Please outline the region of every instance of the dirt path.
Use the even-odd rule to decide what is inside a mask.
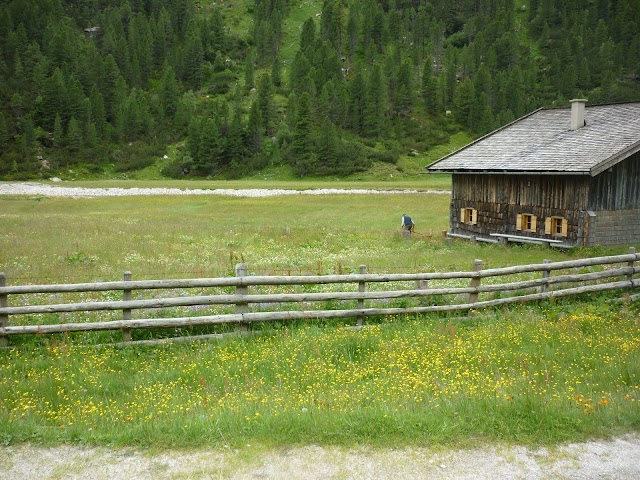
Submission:
[[[330,479],[498,479],[611,479],[620,480],[640,478],[640,435],[630,435],[620,438],[565,445],[551,449],[532,449],[515,446],[490,447],[472,450],[446,450],[422,448],[376,449],[361,447],[348,449],[313,446],[286,449],[266,450],[248,446],[239,450],[202,450],[194,452],[180,452],[148,453],[127,449],[116,450],[67,446],[52,448],[30,446],[0,447],[0,479],[14,480],[49,479],[107,479],[111,480],[156,479],[301,479],[309,480]]]

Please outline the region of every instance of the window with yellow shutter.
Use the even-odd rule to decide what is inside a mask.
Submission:
[[[464,224],[473,225],[477,224],[477,210],[472,208],[461,208],[460,213],[460,222]]]
[[[530,214],[523,213],[517,215],[516,230],[519,230],[527,232],[536,232],[537,228],[537,216]]]
[[[562,217],[553,216],[545,218],[545,233],[548,235],[559,236],[566,237],[568,230],[568,223],[567,219]]]

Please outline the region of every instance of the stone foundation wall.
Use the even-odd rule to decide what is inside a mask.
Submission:
[[[610,245],[631,245],[640,243],[640,209],[632,210],[606,210],[590,213],[589,224],[586,244],[590,246],[597,245],[607,246]]]

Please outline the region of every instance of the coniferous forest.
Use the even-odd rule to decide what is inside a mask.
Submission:
[[[0,0],[0,179],[46,178],[71,168],[88,176],[141,170],[172,152],[161,173],[169,178],[202,177],[239,178],[273,166],[285,168],[297,176],[345,175],[366,170],[376,162],[394,163],[408,152],[423,152],[446,141],[460,129],[479,137],[540,107],[568,106],[569,98],[586,98],[593,104],[640,100],[640,0],[15,0]]]

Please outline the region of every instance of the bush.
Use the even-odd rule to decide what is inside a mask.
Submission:
[[[116,172],[123,172],[140,170],[154,164],[157,158],[163,153],[164,149],[162,146],[155,144],[147,144],[137,142],[121,146],[121,148],[112,150],[111,156],[114,162]]]

